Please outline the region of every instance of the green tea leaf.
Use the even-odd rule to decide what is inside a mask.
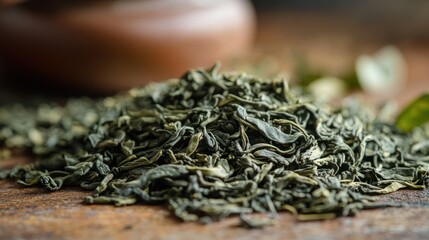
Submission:
[[[259,228],[271,224],[278,211],[290,211],[299,221],[320,220],[354,215],[363,209],[392,206],[392,204],[379,204],[368,194],[386,194],[403,188],[422,189],[429,185],[429,132],[413,131],[403,134],[390,124],[371,117],[366,108],[357,104],[349,104],[336,109],[312,99],[321,97],[316,93],[312,96],[287,85],[284,81],[260,79],[243,73],[218,73],[216,66],[208,70],[198,69],[189,71],[181,79],[130,90],[127,94],[109,97],[101,100],[75,99],[60,107],[55,104],[45,104],[34,107],[14,105],[0,106],[0,149],[23,148],[41,160],[0,172],[0,178],[12,178],[26,186],[38,186],[50,191],[56,191],[68,186],[77,186],[94,192],[83,201],[89,204],[111,204],[121,206],[139,203],[168,205],[173,214],[184,221],[198,221],[205,224],[220,220],[232,215],[240,215],[244,227]],[[417,103],[417,113],[427,113],[427,101]],[[251,213],[259,213],[270,218],[259,218]]]
[[[398,116],[396,120],[396,126],[400,129],[405,132],[409,132],[414,128],[422,125],[429,122],[429,94],[426,93],[416,99],[407,106]]]

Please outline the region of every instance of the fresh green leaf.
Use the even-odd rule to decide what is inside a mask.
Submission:
[[[398,116],[396,122],[396,126],[400,129],[405,132],[409,132],[414,128],[422,125],[429,122],[429,94],[427,93],[416,99],[407,106]]]

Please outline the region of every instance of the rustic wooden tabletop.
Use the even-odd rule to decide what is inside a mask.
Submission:
[[[289,213],[280,213],[274,225],[261,230],[250,230],[239,227],[239,219],[235,216],[224,221],[208,225],[204,225],[197,223],[183,223],[174,217],[165,206],[158,206],[136,205],[124,207],[116,207],[108,205],[82,205],[82,199],[91,193],[77,188],[67,188],[57,192],[49,192],[36,188],[27,188],[8,180],[1,180],[0,185],[0,239],[176,239],[263,239],[268,237],[274,239],[426,239],[429,234],[429,228],[427,224],[429,217],[429,189],[421,191],[404,190],[379,198],[383,201],[407,203],[408,207],[396,208],[389,208],[363,211],[354,217],[342,217],[337,219],[311,222],[299,222]],[[0,167],[10,166],[18,162],[23,162],[23,159],[12,159],[1,162]]]
[[[353,217],[342,217],[337,219],[312,222],[298,222],[289,213],[280,213],[276,224],[261,230],[249,230],[238,227],[238,219],[233,217],[221,222],[208,225],[203,225],[196,223],[182,223],[171,214],[165,206],[153,206],[137,205],[125,207],[103,206],[88,206],[82,204],[82,199],[91,193],[77,188],[69,188],[56,192],[49,192],[36,188],[27,188],[8,180],[0,180],[0,239],[261,239],[269,237],[271,239],[426,239],[429,235],[429,190],[419,191],[404,190],[385,196],[381,196],[382,201],[407,203],[408,207],[379,209],[364,211]],[[429,91],[429,44],[398,37],[390,38],[365,34],[365,26],[358,22],[348,22],[340,21],[330,14],[323,17],[292,12],[279,14],[268,14],[261,16],[256,48],[260,53],[280,60],[278,69],[290,69],[290,61],[284,57],[296,50],[306,54],[312,62],[329,69],[341,69],[351,65],[355,56],[363,52],[371,52],[387,43],[396,43],[403,52],[408,64],[408,75],[409,81],[404,90],[397,98],[403,104],[424,91]],[[0,170],[29,160],[24,158],[14,158],[0,161]]]

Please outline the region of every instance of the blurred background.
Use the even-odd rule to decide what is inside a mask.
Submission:
[[[41,95],[57,98],[86,95],[103,96],[164,79],[180,77],[183,72],[192,67],[207,67],[218,61],[222,62],[224,70],[245,71],[268,77],[282,76],[297,84],[311,86],[315,89],[347,88],[347,92],[360,92],[363,88],[371,100],[378,104],[387,99],[395,99],[402,105],[424,92],[429,92],[429,1],[423,0],[358,1],[346,0],[256,0],[252,1],[238,0],[199,1],[193,0],[95,0],[91,1],[71,0],[0,0],[0,89],[2,99]],[[385,46],[391,46],[388,50],[379,52]]]

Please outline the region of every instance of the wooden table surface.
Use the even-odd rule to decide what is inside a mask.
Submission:
[[[227,220],[208,225],[204,225],[197,223],[183,223],[174,217],[165,206],[157,206],[137,205],[122,207],[117,207],[109,205],[82,205],[82,198],[90,194],[78,188],[68,188],[55,192],[49,192],[36,188],[23,187],[10,180],[0,180],[0,239],[173,239],[263,239],[268,237],[272,239],[427,239],[429,232],[428,222],[429,218],[429,189],[421,191],[411,190],[404,190],[388,195],[379,197],[381,201],[386,201],[407,203],[408,207],[370,210],[363,211],[354,217],[343,217],[331,220],[307,222],[297,222],[290,213],[280,213],[275,224],[264,229],[250,230],[238,227],[239,221],[238,217],[232,217]],[[12,165],[16,162],[22,162],[24,159],[11,159],[0,162],[0,168]]]
[[[280,213],[276,224],[261,230],[249,230],[237,227],[238,219],[233,217],[221,222],[208,225],[203,225],[196,223],[183,223],[172,216],[165,206],[153,206],[137,205],[124,207],[104,206],[89,206],[81,204],[83,197],[91,193],[77,188],[67,188],[57,192],[49,192],[36,188],[23,187],[9,180],[1,180],[0,185],[0,239],[262,239],[266,238],[275,239],[427,239],[429,235],[429,190],[419,191],[404,190],[385,196],[381,196],[381,200],[408,203],[409,207],[391,208],[363,211],[355,217],[343,217],[332,220],[309,222],[298,222],[288,213]],[[295,51],[302,51],[313,62],[333,71],[349,66],[357,55],[363,52],[371,52],[391,41],[380,36],[372,38],[364,34],[366,28],[355,22],[340,21],[330,14],[323,17],[301,13],[287,13],[283,14],[268,14],[261,16],[256,49],[261,54],[281,60],[278,69],[290,69],[290,61],[284,57]],[[403,51],[409,66],[409,81],[402,94],[398,94],[398,100],[403,104],[424,91],[429,91],[429,45],[404,38],[396,38],[392,41],[399,46]],[[0,169],[10,167],[18,163],[28,161],[28,159],[16,158],[0,161]]]

